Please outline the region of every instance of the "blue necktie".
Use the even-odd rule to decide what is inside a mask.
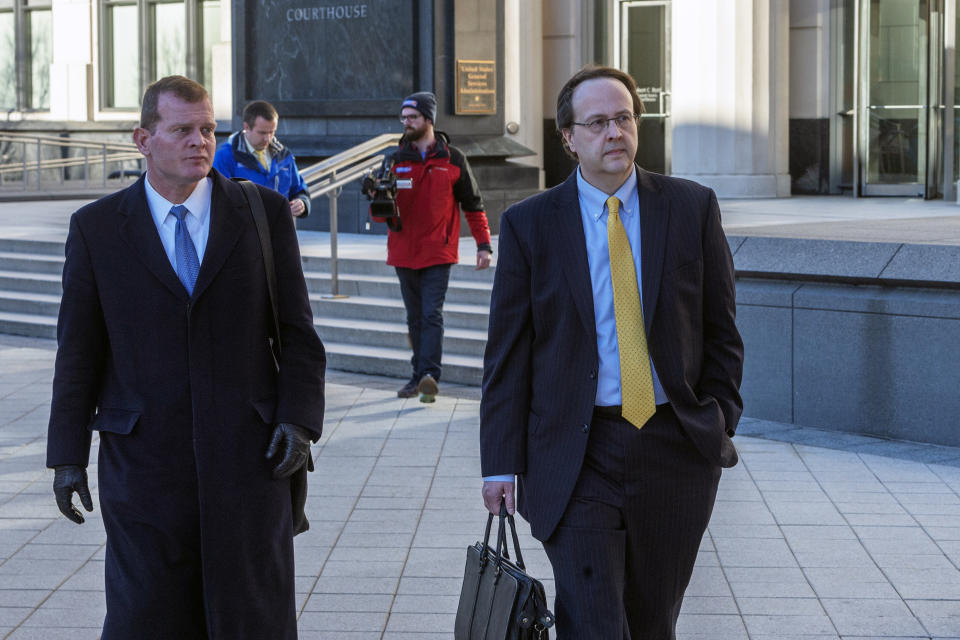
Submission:
[[[175,232],[175,247],[176,269],[177,275],[189,294],[192,294],[199,270],[199,260],[195,247],[187,229],[185,218],[188,211],[184,205],[177,205],[171,208],[170,213],[176,217],[177,221]]]

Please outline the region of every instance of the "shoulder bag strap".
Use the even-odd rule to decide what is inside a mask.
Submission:
[[[261,196],[255,184],[248,180],[240,179],[234,179],[242,188],[254,220],[258,233],[267,281],[267,285],[271,306],[273,335],[271,339],[271,346],[278,364],[281,352],[281,345],[279,327],[277,295],[276,297],[277,279],[274,261],[274,254],[270,237],[269,226]]]

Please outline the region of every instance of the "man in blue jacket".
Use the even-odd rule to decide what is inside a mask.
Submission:
[[[243,130],[232,134],[218,149],[212,166],[226,177],[246,179],[274,190],[288,198],[292,214],[296,217],[305,217],[309,215],[311,203],[308,189],[297,168],[294,155],[275,138],[279,118],[276,109],[266,101],[258,100],[248,104],[243,111]]]

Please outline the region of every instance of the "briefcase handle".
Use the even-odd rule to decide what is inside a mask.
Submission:
[[[505,501],[501,500],[495,556],[494,560],[497,573],[501,572],[502,559],[510,559],[507,545],[505,524],[508,522],[516,556],[516,564],[521,570],[526,571],[515,526],[514,516],[506,511]],[[481,566],[489,559],[485,557],[490,548],[489,541],[494,515],[489,513],[484,535],[484,553],[481,558]]]

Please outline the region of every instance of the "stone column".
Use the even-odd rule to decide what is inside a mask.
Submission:
[[[569,78],[587,62],[584,58],[585,34],[590,30],[586,18],[592,3],[582,3],[578,0],[547,0],[542,4],[542,93],[543,133],[542,140],[544,176],[547,186],[552,186],[564,180],[576,165],[563,151],[559,136],[555,129],[556,119],[556,101],[558,93]]]
[[[582,20],[580,3],[569,0],[552,0],[543,4],[543,110],[545,117],[554,118],[556,113],[556,97],[560,89],[573,73],[583,65],[581,34]]]
[[[219,42],[212,45],[212,68],[213,81],[210,90],[215,119],[230,123],[233,116],[233,104],[232,31],[232,1],[222,0],[220,4],[220,25]]]
[[[94,89],[91,54],[92,48],[92,17],[96,14],[91,0],[52,0],[53,31],[53,52],[50,68],[50,118],[56,120],[84,121],[93,119]]]
[[[540,169],[539,185],[543,187],[543,130],[542,123],[544,115],[542,91],[543,83],[542,10],[541,0],[505,0],[505,80],[504,103],[506,135],[521,144],[538,152],[535,156],[516,158],[513,162],[535,166]]]
[[[788,132],[789,112],[789,0],[672,0],[672,175],[691,179],[714,188],[720,197],[785,197],[790,195]]]

